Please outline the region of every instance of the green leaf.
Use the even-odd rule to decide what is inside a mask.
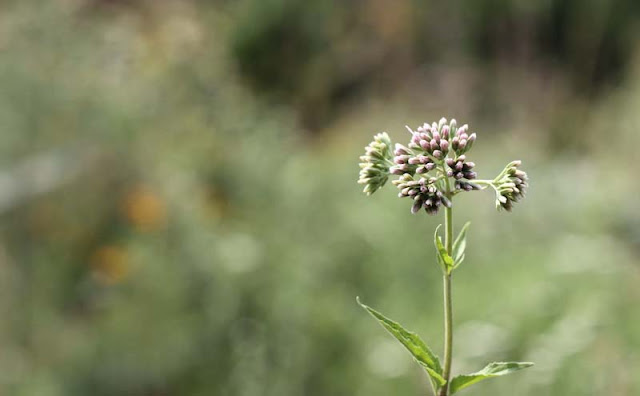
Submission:
[[[453,269],[457,268],[464,260],[465,258],[465,254],[463,254],[457,261],[456,259]]]
[[[449,273],[451,268],[454,266],[454,262],[451,256],[447,253],[446,249],[443,244],[442,240],[438,234],[439,228],[440,230],[441,224],[435,229],[434,239],[434,243],[436,248],[438,261],[441,266],[446,273]]]
[[[412,354],[414,358],[427,372],[436,385],[440,387],[447,382],[442,376],[442,368],[439,359],[420,338],[418,335],[405,329],[398,323],[386,317],[379,312],[368,306],[361,303],[358,297],[357,300],[358,304],[366,310],[392,335]]]
[[[534,365],[530,362],[495,362],[489,364],[480,371],[470,374],[457,376],[451,380],[450,389],[451,395],[458,391],[485,379],[505,375]]]
[[[466,244],[466,234],[468,229],[470,225],[470,222],[467,222],[462,228],[453,245],[453,258],[456,268],[464,259]]]

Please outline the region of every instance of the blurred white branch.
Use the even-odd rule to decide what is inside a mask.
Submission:
[[[54,190],[73,180],[96,163],[99,156],[97,150],[84,147],[74,147],[72,148],[59,148],[33,155],[23,160],[10,169],[0,170],[0,213],[7,211],[25,201]]]

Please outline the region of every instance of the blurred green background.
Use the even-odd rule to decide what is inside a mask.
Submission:
[[[356,296],[417,332],[439,353],[442,349],[441,284],[430,236],[441,219],[412,214],[391,186],[367,199],[357,184],[358,157],[375,132],[388,131],[394,141],[409,140],[404,127],[448,116],[470,124],[479,137],[471,156],[482,178],[491,178],[510,160],[520,158],[531,179],[530,194],[511,214],[495,212],[491,193],[464,194],[457,201],[455,225],[472,220],[466,260],[454,281],[455,336],[454,373],[474,371],[494,360],[532,360],[535,368],[463,391],[470,395],[640,395],[640,212],[637,150],[640,143],[640,3],[635,0],[455,1],[153,0],[5,0],[0,7],[0,394],[22,396],[142,396],[425,395],[429,392],[426,378],[407,353],[355,303]]]

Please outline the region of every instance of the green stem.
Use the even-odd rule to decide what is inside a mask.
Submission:
[[[449,392],[449,382],[451,374],[453,339],[453,319],[452,304],[451,281],[451,273],[443,273],[444,299],[444,325],[445,339],[444,358],[443,377],[447,382],[440,390],[439,396],[448,396]],[[445,208],[445,244],[448,255],[452,256],[453,244],[453,231],[452,208]],[[449,189],[448,177],[446,181],[447,187],[447,194],[450,194]]]

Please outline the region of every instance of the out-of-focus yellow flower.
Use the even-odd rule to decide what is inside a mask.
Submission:
[[[164,227],[166,223],[167,214],[165,202],[156,194],[151,190],[143,186],[139,186],[128,193],[125,198],[123,204],[123,211],[128,221],[138,230],[144,232],[148,232],[155,231]]]
[[[111,285],[119,283],[126,279],[130,272],[129,257],[127,251],[121,247],[113,245],[107,245],[99,248],[93,253],[90,262],[92,272],[99,282]]]

